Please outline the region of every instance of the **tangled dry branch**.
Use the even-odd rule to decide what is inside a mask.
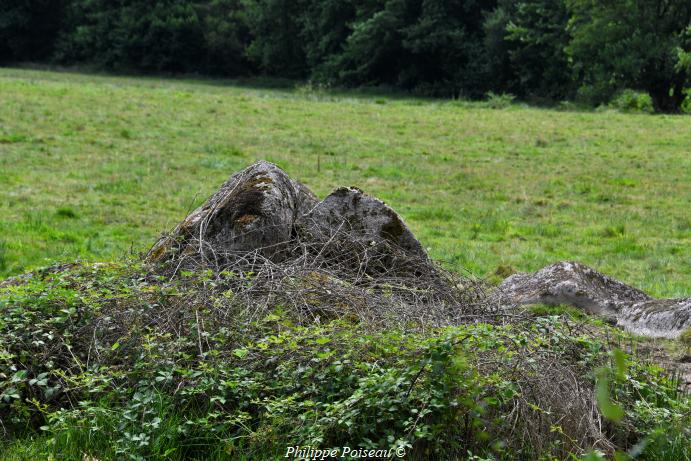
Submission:
[[[274,245],[281,256],[265,247],[249,251],[222,252],[200,239],[186,242],[187,250],[170,262],[157,268],[168,276],[173,278],[186,269],[209,269],[223,279],[223,288],[233,293],[221,316],[239,315],[249,321],[262,317],[277,306],[282,306],[301,322],[311,323],[315,321],[344,317],[353,317],[368,324],[422,328],[452,325],[470,321],[498,321],[512,314],[506,308],[501,309],[497,298],[488,295],[488,286],[481,280],[448,272],[422,254],[407,252],[386,240],[368,241],[343,225],[318,238],[306,234],[306,228],[298,229],[292,239]]]

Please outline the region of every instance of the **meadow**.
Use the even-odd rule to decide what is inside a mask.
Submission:
[[[576,259],[661,297],[688,296],[691,265],[691,121],[690,117],[554,110],[512,105],[497,109],[478,102],[416,99],[390,95],[332,92],[308,86],[284,89],[253,88],[228,81],[118,77],[3,68],[0,77],[0,278],[59,261],[116,259],[147,250],[159,233],[172,227],[210,194],[232,173],[261,158],[274,162],[322,196],[338,185],[354,185],[384,200],[400,213],[433,256],[449,268],[495,279],[513,270],[530,271],[560,259]]]

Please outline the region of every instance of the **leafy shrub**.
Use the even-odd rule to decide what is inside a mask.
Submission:
[[[686,95],[682,104],[681,109],[682,113],[689,114],[691,114],[691,88],[687,88],[685,91],[685,95]]]
[[[515,100],[515,96],[507,93],[496,94],[490,91],[486,95],[485,106],[494,109],[501,109],[509,107],[513,102]]]
[[[612,369],[609,392],[610,404],[615,411],[620,412],[622,419],[612,425],[613,437],[623,443],[636,441],[631,452],[642,459],[651,460],[666,460],[687,459],[691,454],[691,448],[688,443],[691,432],[691,400],[688,395],[682,391],[678,379],[656,365],[633,360],[623,352],[613,355],[615,359]],[[650,428],[646,432],[640,428]]]
[[[273,459],[283,455],[286,446],[307,445],[326,447],[405,448],[411,458],[457,459],[472,453],[478,459],[561,459],[584,451],[597,441],[603,446],[629,448],[644,440],[654,450],[683,457],[691,454],[683,442],[691,401],[677,392],[676,384],[656,367],[641,365],[630,359],[629,371],[608,381],[612,402],[626,411],[621,424],[607,426],[600,436],[592,408],[595,370],[609,360],[607,343],[574,327],[568,316],[549,315],[510,325],[479,323],[426,331],[396,328],[380,330],[346,317],[320,323],[305,323],[280,304],[258,317],[249,312],[224,310],[233,295],[226,282],[239,274],[183,271],[178,278],[159,277],[137,264],[125,265],[74,265],[48,269],[0,286],[0,430],[8,441],[34,436],[43,442],[39,457],[60,455],[61,459],[82,459],[84,454],[101,459],[223,459]]]
[[[610,107],[623,112],[651,113],[654,112],[652,98],[646,93],[628,89],[621,92],[612,99],[609,104]]]

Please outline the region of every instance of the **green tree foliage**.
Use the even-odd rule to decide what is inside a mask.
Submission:
[[[483,13],[492,8],[492,2],[482,2],[471,0],[458,0],[450,1],[433,0],[422,2],[420,12],[410,25],[403,29],[403,45],[412,55],[400,78],[404,82],[411,82],[411,86],[416,84],[429,85],[434,89],[434,93],[455,94],[461,93],[476,97],[484,93],[485,89],[483,70],[484,58],[482,33]]]
[[[685,0],[298,0],[58,0],[9,0],[0,5],[0,62],[53,60],[65,64],[84,63],[108,69],[163,72],[190,72],[229,76],[255,74],[312,80],[323,84],[347,86],[387,86],[435,96],[480,98],[489,92],[511,94],[530,99],[565,100],[577,94],[593,104],[607,103],[626,88],[649,93],[656,111],[678,112],[691,82],[691,4]]]
[[[480,96],[484,90],[484,61],[482,30],[483,13],[492,7],[492,2],[477,2],[470,0],[441,1],[389,0],[376,2],[361,1],[356,3],[352,13],[351,32],[343,42],[342,53],[332,52],[318,74],[329,81],[350,85],[388,85],[411,89],[427,94],[451,96],[461,94]]]
[[[510,49],[510,61],[519,79],[518,86],[523,92],[556,99],[564,99],[571,95],[571,80],[568,57],[565,51],[570,39],[566,27],[570,16],[563,0],[531,0],[517,3],[514,15],[507,25],[506,39],[513,45]]]
[[[516,44],[507,39],[507,28],[515,12],[515,2],[508,0],[500,0],[496,8],[486,14],[483,24],[484,40],[484,50],[486,57],[486,77],[490,87],[496,91],[503,92],[518,93],[519,89],[515,70],[509,55]]]
[[[3,0],[0,4],[0,62],[23,60],[39,60],[47,58],[51,53],[58,33],[62,24],[62,14],[64,10],[65,0]]]
[[[685,0],[568,0],[571,13],[569,28],[573,38],[568,48],[574,62],[574,68],[582,85],[580,93],[595,103],[604,103],[618,90],[628,87],[648,92],[657,111],[674,112],[679,110],[684,99],[684,88],[689,85],[691,76],[688,67],[680,64],[684,51],[688,51],[689,42],[685,39],[691,19],[691,3]]]
[[[410,14],[407,10],[407,2],[403,0],[388,0],[371,2],[363,1],[355,6],[355,19],[350,27],[351,31],[344,44],[342,52],[331,56],[323,71],[330,80],[351,85],[396,84],[403,63],[408,57],[402,43],[401,30]]]
[[[346,41],[352,32],[352,24],[356,18],[357,6],[354,1],[346,0],[325,0],[321,1],[309,1],[300,17],[300,35],[307,65],[312,71],[312,75],[319,80],[328,80],[330,71],[330,61],[340,54]]]
[[[248,26],[246,10],[240,0],[214,0],[209,2],[205,2],[197,6],[197,12],[203,36],[203,49],[198,51],[205,56],[205,61],[201,68],[209,73],[224,75],[243,75],[252,69],[245,53],[245,49],[251,38],[251,34]]]
[[[538,0],[519,1],[501,0],[495,9],[486,16],[484,24],[485,44],[485,51],[488,57],[489,75],[493,90],[513,93],[525,97],[533,97],[560,100],[570,97],[574,91],[568,56],[565,49],[569,43],[570,37],[566,28],[569,18],[568,10],[564,1]]]
[[[306,3],[301,0],[248,0],[243,3],[247,9],[247,21],[252,34],[252,39],[247,49],[247,54],[258,66],[263,72],[286,77],[304,77],[307,71],[305,54],[299,37],[300,33],[299,21],[301,12],[305,9]]]
[[[182,71],[191,69],[200,64],[199,50],[203,48],[204,38],[200,21],[193,4],[185,0],[163,0],[152,3],[139,0],[127,0],[116,2],[103,0],[72,1],[68,13],[68,25],[59,44],[57,58],[64,62],[92,62],[108,68],[125,69],[138,69],[150,71]]]

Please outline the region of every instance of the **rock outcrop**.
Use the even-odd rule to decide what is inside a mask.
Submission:
[[[534,273],[518,273],[507,278],[501,285],[498,291],[504,303],[511,305],[536,304],[559,305],[563,304],[581,308],[588,312],[602,316],[632,332],[648,336],[675,338],[687,328],[691,328],[691,298],[673,299],[654,299],[642,291],[618,281],[580,263],[569,261],[563,261],[548,266]]]
[[[674,338],[678,337],[687,329],[691,328],[691,297],[675,299],[652,299],[624,306],[617,318],[617,324],[627,330],[644,336]]]
[[[379,199],[369,196],[356,187],[342,187],[335,190],[328,196],[314,207],[308,215],[303,216],[300,220],[306,227],[312,236],[320,240],[328,240],[333,233],[340,230],[347,233],[366,244],[385,241],[407,252],[421,256],[425,255],[424,249],[396,212]]]

